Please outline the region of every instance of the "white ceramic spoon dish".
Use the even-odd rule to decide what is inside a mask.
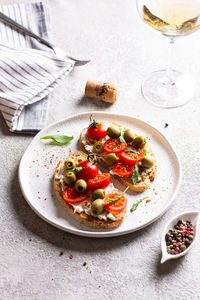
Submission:
[[[164,229],[162,236],[161,243],[162,256],[161,263],[163,263],[167,261],[167,260],[180,258],[188,253],[194,245],[197,239],[199,229],[200,215],[200,211],[188,211],[176,216],[168,222]],[[190,246],[184,251],[176,255],[167,253],[167,250],[165,237],[170,228],[173,228],[176,223],[177,225],[178,220],[184,220],[184,221],[188,220],[192,221],[192,222],[194,229],[194,238]]]

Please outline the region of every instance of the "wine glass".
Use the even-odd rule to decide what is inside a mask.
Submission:
[[[191,75],[178,71],[172,69],[172,60],[173,46],[176,38],[190,34],[194,32],[200,28],[200,0],[136,0],[138,11],[144,22],[161,33],[163,35],[169,38],[171,46],[170,62],[166,70],[161,70],[153,72],[142,84],[142,91],[145,98],[154,105],[165,108],[177,107],[182,105],[191,100],[195,92],[195,80]]]

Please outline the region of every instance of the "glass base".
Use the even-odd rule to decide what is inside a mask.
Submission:
[[[172,70],[170,75],[171,79],[167,76],[167,70],[161,70],[151,73],[150,76],[142,83],[142,92],[146,100],[157,106],[164,108],[170,108],[177,107],[183,105],[192,99],[195,93],[195,80],[191,75],[182,73],[178,71]]]

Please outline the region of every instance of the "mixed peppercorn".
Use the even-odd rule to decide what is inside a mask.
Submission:
[[[165,240],[166,238],[167,251],[169,254],[176,255],[184,251],[189,247],[193,240],[194,236],[194,229],[191,221],[185,220],[187,221],[179,220],[174,226],[174,227],[169,229],[168,233],[166,235]]]

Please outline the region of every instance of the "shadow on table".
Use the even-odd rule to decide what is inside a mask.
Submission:
[[[18,219],[23,225],[30,233],[29,239],[33,238],[35,235],[48,242],[58,247],[66,250],[75,251],[87,252],[88,251],[104,251],[108,249],[122,247],[127,247],[131,243],[136,243],[140,240],[147,229],[146,228],[129,234],[117,237],[107,238],[94,238],[77,236],[63,231],[56,228],[44,221],[38,216],[34,212],[29,206],[23,197],[19,185],[17,178],[18,178],[18,170],[16,169],[13,173],[13,177],[10,186],[10,199],[12,199],[12,203],[14,210],[17,215]],[[150,231],[153,225],[148,225]]]
[[[13,132],[9,131],[9,129],[3,117],[0,112],[0,134],[4,135],[2,136],[7,136],[16,138],[16,140],[19,136],[22,137],[20,136],[28,137],[26,136],[31,137],[33,137],[38,132],[29,132],[25,133],[24,131],[22,132],[20,132],[20,131],[16,133],[17,132]]]
[[[1,132],[3,136],[10,136],[14,135],[13,133],[9,131],[8,127],[4,119],[3,118],[2,114],[0,112],[0,132]]]
[[[167,275],[167,277],[170,273],[174,273],[174,271],[178,271],[176,270],[180,267],[182,267],[182,263],[184,262],[185,256],[181,257],[177,259],[175,259],[169,260],[162,264],[160,263],[161,259],[161,252],[160,255],[155,266],[156,268],[156,270],[155,270],[158,275],[163,277],[163,276]]]
[[[77,106],[81,106],[88,107],[91,111],[91,105],[92,103],[94,107],[102,108],[104,109],[108,108],[114,104],[112,103],[110,103],[102,101],[98,99],[92,98],[88,98],[83,96],[83,98],[82,96],[78,102],[77,101]]]

